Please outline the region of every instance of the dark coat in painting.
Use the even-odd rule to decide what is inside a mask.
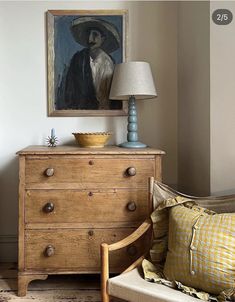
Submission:
[[[65,91],[64,98],[68,108],[73,109],[78,109],[95,110],[99,108],[99,103],[96,97],[95,89],[93,83],[92,74],[90,66],[90,60],[89,49],[85,48],[84,49],[74,54],[71,60],[69,68],[67,74],[65,82]]]
[[[90,110],[99,110],[101,105],[97,97],[95,87],[94,88],[92,73],[90,63],[90,51],[88,48],[84,48],[84,49],[75,53],[71,60],[67,73],[65,80],[64,91],[64,101],[66,105],[65,109]],[[122,102],[113,100],[109,105],[109,109],[122,109]],[[108,60],[113,60],[110,55]]]

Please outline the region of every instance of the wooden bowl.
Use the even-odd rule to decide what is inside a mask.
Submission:
[[[75,137],[75,138],[78,143],[80,147],[97,148],[102,148],[106,144],[110,137],[111,137],[112,133],[108,132],[95,132],[93,133],[72,133]]]

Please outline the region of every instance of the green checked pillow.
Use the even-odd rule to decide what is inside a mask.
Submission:
[[[199,206],[186,203],[173,206],[169,211],[169,222],[168,245],[168,250],[163,272],[165,276],[168,280],[176,280],[185,285],[205,291],[217,295],[224,290],[227,290],[235,287],[235,214],[231,213],[217,214]]]

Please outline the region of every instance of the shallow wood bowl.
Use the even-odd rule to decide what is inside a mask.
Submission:
[[[75,138],[78,143],[80,147],[97,148],[102,148],[108,141],[112,134],[111,132],[95,132],[93,133],[72,133],[75,137]]]

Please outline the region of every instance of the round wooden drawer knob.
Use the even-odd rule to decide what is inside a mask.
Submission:
[[[93,236],[94,235],[94,231],[93,230],[89,230],[88,233],[89,236]]]
[[[54,255],[55,253],[55,249],[52,245],[48,245],[45,250],[44,253],[46,257],[50,257]]]
[[[135,202],[128,202],[127,205],[127,209],[132,212],[134,212],[135,211],[137,207]]]
[[[48,177],[50,177],[54,175],[54,169],[52,168],[47,168],[45,171],[45,175]]]
[[[134,167],[131,167],[127,168],[126,172],[128,176],[135,176],[136,174],[136,169]]]
[[[54,204],[51,202],[49,202],[45,204],[43,208],[43,212],[48,213],[50,213],[54,211]]]
[[[127,250],[128,255],[133,256],[135,256],[137,253],[137,247],[134,245],[132,245],[128,247]]]

